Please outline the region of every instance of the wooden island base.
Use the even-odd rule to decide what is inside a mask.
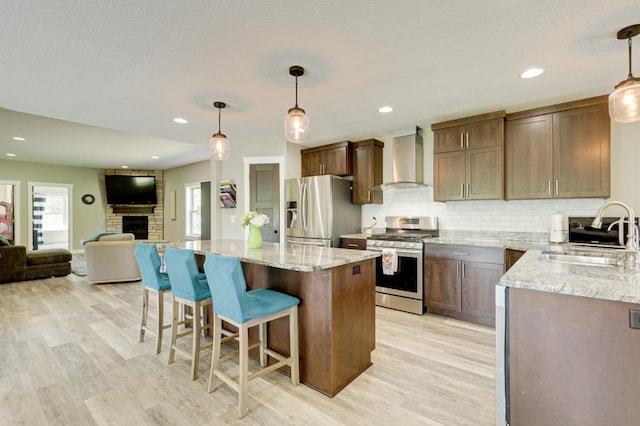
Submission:
[[[272,267],[254,263],[242,262],[248,289],[268,288],[298,297],[301,301],[299,308],[299,332],[300,378],[301,382],[331,397],[335,395],[371,365],[371,352],[375,347],[375,258],[327,269],[306,272]],[[268,346],[288,356],[289,335],[287,319],[271,322],[268,329]]]

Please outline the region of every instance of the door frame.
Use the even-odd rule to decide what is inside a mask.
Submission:
[[[243,177],[244,181],[243,188],[243,204],[247,209],[250,204],[250,166],[254,164],[278,164],[279,168],[279,215],[280,219],[279,228],[279,240],[280,244],[284,244],[285,240],[285,233],[281,231],[284,229],[284,174],[285,156],[270,156],[268,157],[243,157],[244,170]],[[248,229],[245,227],[245,240],[248,234]]]
[[[15,245],[24,245],[21,240],[21,230],[22,226],[20,212],[21,200],[20,202],[21,186],[21,181],[4,180],[0,180],[0,184],[5,185],[14,185],[13,204],[13,215],[14,219],[13,240]]]
[[[46,182],[38,182],[28,181],[27,186],[28,196],[27,200],[28,204],[28,213],[27,218],[28,227],[27,229],[32,231],[27,232],[27,247],[33,247],[33,190],[34,186],[66,187],[68,192],[67,208],[68,210],[68,250],[72,252],[73,246],[73,184],[56,183]]]

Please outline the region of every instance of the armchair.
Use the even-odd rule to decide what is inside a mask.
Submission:
[[[93,283],[102,283],[115,282],[136,281],[141,279],[141,274],[139,270],[134,252],[136,243],[134,235],[130,233],[120,233],[118,234],[107,234],[99,236],[96,241],[87,241],[84,246],[87,272],[87,280]]]

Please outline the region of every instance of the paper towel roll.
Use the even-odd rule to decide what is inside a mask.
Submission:
[[[561,214],[555,214],[551,216],[550,233],[550,241],[556,243],[562,243],[564,240],[563,226],[564,220],[564,216]]]

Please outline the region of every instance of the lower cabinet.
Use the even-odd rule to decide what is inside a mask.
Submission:
[[[495,327],[495,286],[504,272],[504,249],[453,245],[434,245],[426,245],[424,263],[424,284],[425,304],[428,312],[492,327]]]

